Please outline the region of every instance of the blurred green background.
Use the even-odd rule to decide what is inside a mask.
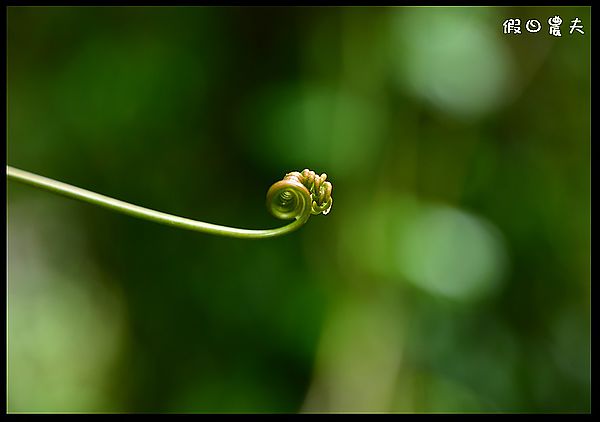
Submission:
[[[298,231],[284,237],[260,241],[234,240],[178,230],[128,217],[13,182],[7,182],[8,276],[8,412],[590,412],[590,8],[418,7],[243,8],[11,7],[7,8],[7,164],[143,206],[213,223],[248,228],[269,228],[286,224],[269,216],[263,204],[268,187],[290,171],[307,168],[329,174],[335,201],[330,215],[313,217]],[[548,34],[547,18],[558,14],[563,18],[561,38]],[[521,18],[522,34],[503,34],[502,23],[509,18]],[[541,20],[543,29],[534,35],[524,29],[526,19]],[[585,34],[569,33],[570,20],[581,18]]]

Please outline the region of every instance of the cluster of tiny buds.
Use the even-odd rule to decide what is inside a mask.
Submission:
[[[311,213],[315,215],[322,213],[325,215],[329,213],[331,209],[333,200],[332,195],[332,184],[327,180],[327,175],[323,172],[319,177],[315,172],[305,168],[301,173],[296,171],[286,174],[285,179],[297,181],[306,187],[310,192],[312,201]]]

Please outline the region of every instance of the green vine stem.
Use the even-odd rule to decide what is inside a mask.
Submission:
[[[306,169],[301,172],[292,172],[285,175],[284,179],[273,184],[267,192],[267,207],[274,216],[281,219],[296,219],[292,223],[279,228],[260,230],[253,230],[228,227],[185,218],[145,208],[99,194],[13,167],[7,165],[7,179],[21,182],[62,195],[103,207],[131,216],[174,227],[221,236],[248,239],[276,237],[293,231],[305,224],[311,215],[322,214],[326,215],[330,212],[333,201],[331,196],[332,186],[325,173],[319,176],[314,172]]]

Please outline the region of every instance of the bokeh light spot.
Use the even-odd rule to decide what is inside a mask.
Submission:
[[[453,299],[474,299],[490,291],[497,286],[504,271],[505,258],[503,246],[499,236],[492,226],[478,218],[459,210],[444,206],[430,205],[423,207],[410,223],[405,225],[397,232],[396,255],[397,270],[404,275],[409,282],[431,293]]]
[[[393,28],[393,52],[398,68],[398,81],[414,95],[427,101],[448,113],[461,116],[479,116],[491,111],[500,105],[506,98],[513,74],[513,64],[507,50],[494,33],[493,20],[486,20],[486,15],[472,10],[468,13],[464,13],[458,8],[412,8],[397,15]]]

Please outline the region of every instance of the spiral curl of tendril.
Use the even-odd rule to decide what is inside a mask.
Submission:
[[[271,213],[278,218],[285,219],[295,218],[299,220],[306,220],[311,215],[317,215],[321,213],[325,215],[329,213],[332,207],[333,200],[332,195],[332,184],[327,180],[327,175],[324,173],[319,176],[313,171],[305,169],[301,172],[294,171],[286,174],[284,179],[272,185],[267,194],[267,206]]]
[[[165,225],[219,236],[251,239],[275,237],[296,230],[304,224],[310,216],[322,213],[327,214],[331,211],[333,200],[331,196],[332,186],[324,172],[319,176],[314,172],[306,169],[301,172],[293,172],[286,174],[283,180],[273,184],[267,194],[267,207],[274,216],[281,219],[297,219],[286,226],[272,229],[260,230],[243,229],[212,224],[173,215],[135,205],[32,173],[9,166],[7,166],[7,179],[17,181],[58,194],[109,209],[113,211]]]

